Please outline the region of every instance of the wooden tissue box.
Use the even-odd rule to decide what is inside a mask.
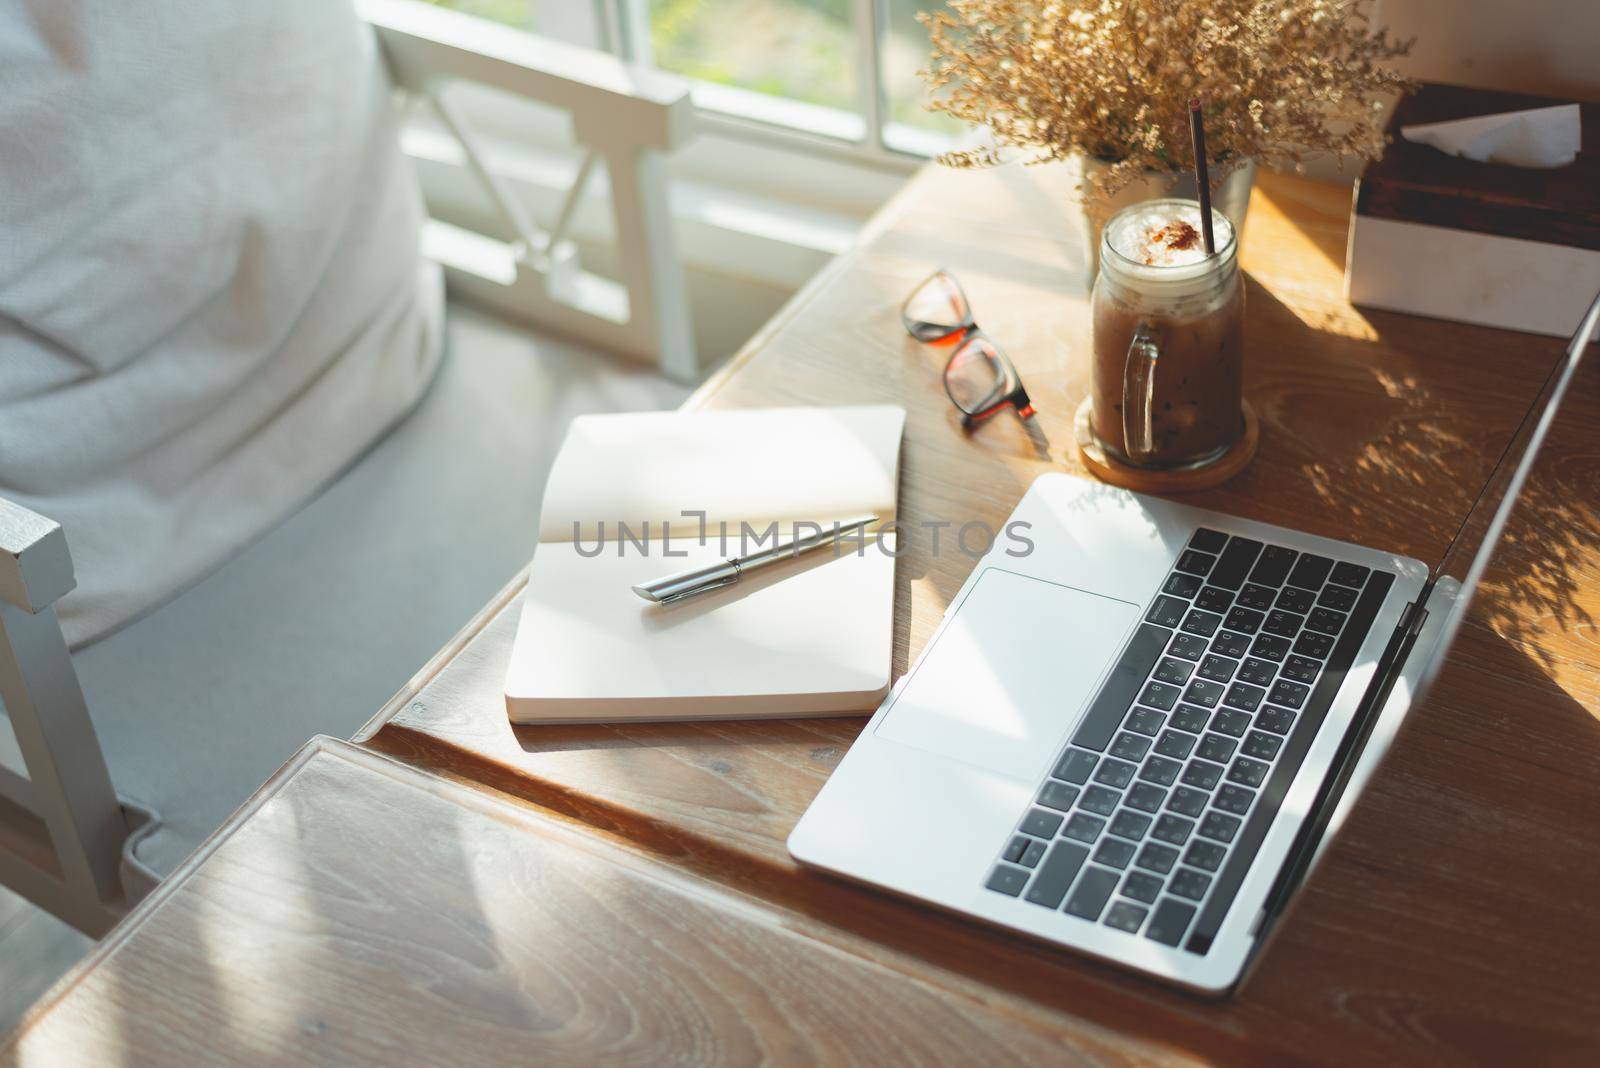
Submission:
[[[1357,184],[1347,252],[1346,295],[1353,304],[1567,338],[1600,288],[1600,104],[1581,105],[1582,148],[1575,162],[1563,168],[1539,170],[1470,161],[1400,139],[1399,127],[1561,104],[1571,101],[1431,84],[1400,101],[1387,127],[1394,140],[1381,159],[1367,166]]]

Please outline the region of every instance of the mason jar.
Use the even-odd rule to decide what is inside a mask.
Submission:
[[[1140,203],[1120,211],[1106,223],[1101,242],[1099,269],[1092,295],[1093,347],[1091,426],[1099,443],[1111,456],[1134,466],[1168,469],[1204,466],[1225,454],[1243,435],[1244,290],[1238,273],[1236,229],[1223,213],[1212,210],[1216,252],[1208,256],[1184,242],[1200,239],[1200,207],[1194,200],[1166,199]]]

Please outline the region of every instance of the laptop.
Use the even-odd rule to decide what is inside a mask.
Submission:
[[[1025,523],[1031,553],[1001,542],[976,564],[923,653],[884,701],[787,840],[799,862],[1212,995],[1234,992],[1397,729],[1441,663],[1600,316],[1597,297],[1439,565],[1134,493],[1054,472],[1034,481],[1007,523]]]

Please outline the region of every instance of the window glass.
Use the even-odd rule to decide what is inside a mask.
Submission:
[[[437,5],[587,47],[604,47],[598,10],[593,0],[427,0]]]
[[[886,24],[882,40],[881,73],[886,105],[886,121],[953,136],[966,127],[943,113],[929,112],[926,107],[930,92],[918,72],[927,68],[931,50],[927,29],[916,20],[919,13],[940,9],[945,5],[938,0],[886,0]]]
[[[648,0],[649,27],[655,62],[659,67],[702,81],[833,108],[857,110],[855,39],[850,22],[851,0]]]

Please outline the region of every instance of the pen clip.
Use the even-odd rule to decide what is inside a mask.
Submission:
[[[735,571],[729,575],[702,585],[688,588],[659,598],[658,603],[662,605],[668,605],[731,585],[738,581],[739,573]]]

